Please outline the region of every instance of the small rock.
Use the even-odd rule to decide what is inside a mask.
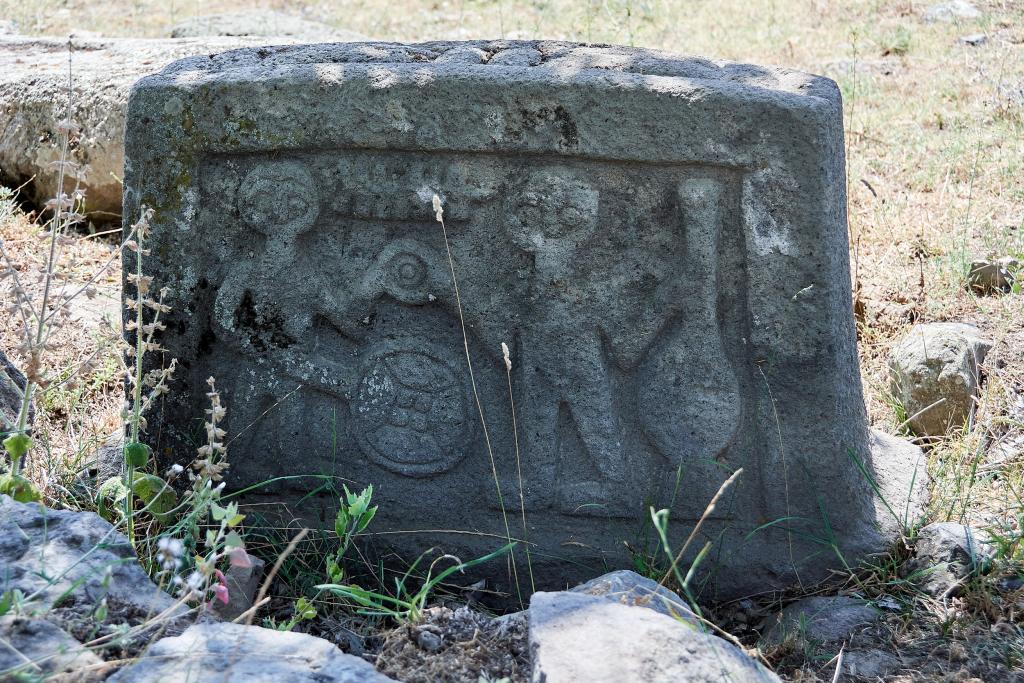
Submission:
[[[980,260],[972,262],[967,279],[970,287],[980,294],[985,294],[1010,290],[1021,267],[1020,261],[1008,256],[993,260]],[[964,41],[973,36],[969,36],[960,40]]]
[[[868,650],[848,650],[844,653],[843,664],[843,672],[856,679],[864,679],[872,681],[884,679],[902,667],[902,662],[896,654],[881,649],[870,649]]]
[[[939,3],[932,5],[925,10],[923,17],[926,22],[951,22],[959,20],[969,20],[981,17],[981,12],[971,3],[964,0],[950,0],[950,1]]]
[[[604,597],[626,605],[647,607],[667,616],[684,620],[695,626],[699,626],[700,622],[685,602],[679,596],[650,579],[642,576],[630,570],[619,570],[606,574],[573,588],[572,592]]]
[[[640,609],[601,597],[574,592],[537,592],[532,597],[529,609],[529,638],[533,661],[532,682],[537,683],[623,683],[629,681],[656,683],[743,681],[780,681],[777,676],[731,644],[650,609]]]
[[[803,599],[791,604],[775,617],[765,640],[772,645],[778,645],[789,639],[804,643],[838,643],[846,640],[857,630],[878,620],[881,615],[880,611],[862,600],[846,596],[817,596]]]
[[[986,34],[981,33],[977,34],[972,34],[960,37],[959,42],[966,45],[973,46],[979,46],[987,42],[988,38]]]
[[[88,673],[82,670],[92,667],[101,667],[102,660],[63,630],[46,620],[11,616],[4,616],[0,621],[0,675],[3,680],[32,680],[55,677],[64,682],[89,680]]]
[[[322,22],[310,21],[291,15],[270,10],[249,9],[241,11],[194,17],[179,23],[171,28],[169,34],[171,38],[192,38],[214,36],[244,37],[253,36],[266,36],[299,38],[311,42],[329,41],[334,42],[360,41],[366,40],[365,36],[349,31],[340,30]]]
[[[8,359],[4,353],[0,350],[0,442],[3,438],[3,435],[15,429],[22,402],[26,381],[24,376]],[[29,417],[30,424],[35,412],[30,404]]]
[[[116,607],[143,615],[159,613],[173,606],[175,601],[155,585],[139,564],[127,538],[94,513],[48,509],[37,503],[19,503],[4,495],[0,495],[0,592],[18,588],[26,597],[38,593],[34,601],[40,608],[50,608],[59,597],[62,604],[82,605],[84,609],[90,609],[105,596]],[[103,585],[108,573],[110,578],[108,587]]]
[[[416,636],[417,644],[423,649],[429,652],[436,652],[440,650],[443,645],[443,641],[440,635],[430,630],[421,628],[417,630]]]
[[[993,343],[982,338],[977,328],[962,323],[929,323],[916,325],[892,351],[889,364],[892,390],[903,406],[909,419],[909,426],[917,435],[936,436],[944,435],[948,429],[962,426],[972,413],[980,385],[980,366]]]
[[[376,672],[372,665],[358,657],[345,654],[332,643],[308,634],[271,630],[260,627],[226,623],[204,623],[191,626],[180,636],[162,639],[154,643],[135,664],[119,671],[108,679],[109,683],[250,683],[254,681],[272,681],[276,683],[395,683],[392,679]]]
[[[252,607],[264,573],[265,565],[264,561],[250,555],[251,566],[247,567],[232,566],[224,572],[229,600],[227,604],[216,602],[214,606],[214,611],[222,620],[231,621],[244,613]]]
[[[909,575],[918,579],[923,590],[933,596],[939,597],[956,594],[965,579],[986,572],[995,550],[977,537],[980,533],[962,524],[950,522],[936,522],[921,528],[915,544],[915,557],[908,565]]]

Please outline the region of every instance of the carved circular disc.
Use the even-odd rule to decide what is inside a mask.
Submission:
[[[403,345],[386,345],[370,352],[363,367],[363,374],[350,405],[354,435],[370,460],[398,474],[415,477],[435,475],[451,469],[465,456],[472,437],[472,423],[470,419],[470,399],[467,386],[455,369],[453,359],[449,355],[421,345],[407,343]]]
[[[275,161],[260,164],[249,171],[239,187],[237,199],[239,211],[247,224],[265,234],[270,235],[281,233],[299,234],[313,225],[319,213],[319,199],[315,182],[310,173],[300,164],[290,161]]]

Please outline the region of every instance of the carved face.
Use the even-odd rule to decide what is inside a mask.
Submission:
[[[319,199],[314,180],[308,171],[297,163],[288,161],[276,161],[257,166],[248,173],[240,185],[237,198],[238,208],[243,218],[249,226],[269,236],[293,237],[309,229],[314,223],[319,212]]]
[[[515,199],[516,204],[512,209],[509,228],[516,243],[528,251],[539,251],[549,247],[577,246],[596,231],[599,203],[599,192],[583,180],[549,171],[531,173],[527,183],[527,189]]]

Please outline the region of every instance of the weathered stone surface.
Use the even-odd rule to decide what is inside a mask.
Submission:
[[[505,533],[468,368],[447,251],[454,259],[474,376],[507,507],[520,502],[503,342],[509,346],[529,530],[511,530],[537,544],[532,563],[540,586],[562,586],[630,563],[624,541],[633,540],[650,504],[672,508],[671,541],[678,548],[727,475],[745,469],[691,547],[691,557],[708,539],[718,544],[702,564],[720,597],[822,576],[835,557],[811,539],[834,533],[847,560],[884,548],[892,521],[880,516],[856,457],[868,465],[908,454],[868,435],[857,364],[846,237],[841,104],[833,81],[794,72],[630,49],[541,42],[357,44],[245,50],[181,61],[138,83],[129,104],[125,209],[132,218],[145,203],[156,210],[146,272],[172,291],[163,343],[182,363],[173,391],[148,417],[155,452],[190,461],[207,376],[221,379],[232,441],[231,486],[251,485],[284,475],[332,474],[375,487],[376,531],[448,529],[483,533],[387,534],[375,542],[410,560],[434,545],[465,559],[495,549]],[[331,519],[334,499],[308,496],[316,482],[279,478],[251,500],[304,500],[298,510],[312,520]],[[448,245],[430,207],[434,192],[443,197]],[[910,479],[882,483],[904,493],[903,510]]]
[[[968,276],[968,283],[977,293],[985,294],[1010,290],[1021,268],[1020,260],[1007,256],[996,259],[972,261]],[[967,36],[959,39],[964,42],[978,36]],[[970,44],[979,44],[984,41],[970,42]]]
[[[618,570],[593,579],[572,589],[575,592],[604,597],[626,605],[647,607],[672,618],[684,620],[694,626],[699,626],[700,622],[686,603],[681,597],[650,579],[642,576],[630,570]]]
[[[955,594],[966,579],[984,572],[991,561],[994,551],[991,546],[978,537],[978,532],[964,525],[952,522],[936,522],[922,528],[915,543],[915,557],[908,567],[909,573],[918,580],[922,588],[931,595],[938,596]]]
[[[24,395],[25,383],[25,377],[13,364],[1,350],[0,353],[0,442],[4,435],[16,429]],[[29,419],[30,424],[34,416],[34,406],[30,404]]]
[[[877,621],[881,615],[878,609],[857,598],[845,596],[816,596],[802,599],[789,605],[773,619],[769,630],[765,637],[766,642],[777,645],[789,639],[808,644],[838,643],[847,639],[858,630]]]
[[[365,36],[349,31],[337,29],[325,23],[307,20],[296,16],[270,10],[252,8],[242,11],[193,17],[177,24],[170,29],[169,34],[171,38],[190,38],[210,36],[255,36],[288,37],[308,42],[344,42],[366,40]]]
[[[180,636],[162,639],[151,645],[137,663],[121,670],[108,679],[111,683],[247,683],[254,681],[273,681],[277,683],[394,683],[393,679],[378,673],[363,659],[345,654],[333,644],[311,635],[294,632],[282,632],[253,626],[225,623],[204,623],[191,626]]]
[[[686,625],[654,610],[630,606],[601,597],[569,592],[546,593],[538,592],[532,596],[529,611],[530,645],[533,665],[532,680],[536,683],[620,683],[626,681],[643,681],[647,683],[707,682],[728,680],[747,681],[779,681],[777,676],[728,642]]]
[[[200,39],[154,39],[72,38],[73,120],[80,128],[70,160],[85,167],[82,187],[86,192],[86,207],[94,220],[112,220],[121,214],[122,196],[124,115],[130,87],[137,79],[187,55],[203,55],[243,46],[267,43],[292,43],[297,39],[286,36],[277,38],[259,37],[208,37]],[[38,38],[0,33],[0,181],[17,187],[35,176],[27,190],[36,202],[43,203],[55,195],[59,175],[54,163],[60,159],[60,133],[57,125],[66,117],[68,94],[68,39]],[[75,178],[66,177],[66,192],[74,186]]]
[[[892,390],[903,406],[912,430],[919,435],[940,436],[952,428],[962,427],[973,411],[980,384],[980,365],[993,344],[982,338],[978,328],[963,323],[928,323],[916,325],[892,351],[889,364]]]
[[[0,593],[17,588],[40,609],[50,608],[65,592],[70,591],[62,600],[61,605],[82,603],[90,608],[105,597],[120,612],[133,610],[142,615],[159,613],[174,605],[174,600],[155,585],[143,570],[126,538],[94,513],[51,510],[41,505],[19,503],[4,495],[0,495]],[[108,586],[102,585],[108,573],[110,577]]]
[[[100,658],[58,627],[45,620],[12,616],[0,617],[0,680],[34,680],[33,675],[40,678],[53,676],[66,683],[80,682],[99,679],[90,677],[89,670],[95,675],[103,664]]]

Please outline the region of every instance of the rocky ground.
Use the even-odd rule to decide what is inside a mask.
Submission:
[[[0,40],[0,130],[27,120],[32,135],[0,141],[0,168],[11,189],[35,177],[16,198],[0,198],[0,237],[30,291],[43,259],[40,205],[52,191],[55,133],[63,104],[63,40],[28,38],[77,32],[83,122],[72,156],[92,171],[85,180],[96,201],[91,223],[65,245],[61,267],[71,284],[92,282],[94,296],[75,299],[66,323],[55,331],[46,361],[51,372],[65,378],[36,405],[35,431],[45,450],[30,469],[51,514],[5,500],[0,505],[0,573],[26,600],[17,609],[2,606],[0,670],[27,666],[29,679],[74,670],[81,679],[154,680],[199,661],[219,677],[279,671],[298,680],[580,680],[599,666],[627,680],[698,670],[705,656],[738,668],[734,679],[946,681],[1008,681],[1024,679],[1022,503],[1024,462],[1024,305],[1016,260],[1024,256],[1024,185],[1019,178],[1024,149],[1024,8],[1013,2],[772,3],[726,2],[677,7],[675,3],[537,3],[514,11],[504,3],[418,4],[385,12],[373,1],[347,12],[311,9],[298,21],[208,20],[169,15],[166,3],[74,3],[34,0],[0,4]],[[103,212],[117,212],[120,113],[131,77],[191,50],[222,49],[248,40],[275,24],[284,42],[341,31],[405,40],[503,35],[621,42],[801,68],[837,79],[846,101],[851,245],[863,375],[874,425],[925,445],[932,479],[930,522],[872,566],[855,567],[824,585],[701,608],[710,625],[691,629],[685,606],[665,615],[643,576],[621,576],[581,592],[544,594],[520,613],[494,619],[462,591],[441,591],[415,624],[361,615],[321,597],[317,616],[286,634],[224,623],[207,613],[188,612],[156,587],[105,522],[90,514],[65,512],[95,507],[87,482],[107,437],[118,426],[122,389],[116,342],[120,317],[116,235]],[[323,578],[321,539],[299,542],[268,584],[270,601],[257,621],[271,627],[291,617],[295,600]],[[251,547],[272,568],[292,537],[284,531]],[[0,328],[0,346],[24,369],[17,325]],[[235,0],[218,0],[209,11],[239,9]],[[124,44],[103,34],[147,40]],[[921,355],[922,342],[942,353]],[[11,300],[6,288],[0,294],[5,312]]]

